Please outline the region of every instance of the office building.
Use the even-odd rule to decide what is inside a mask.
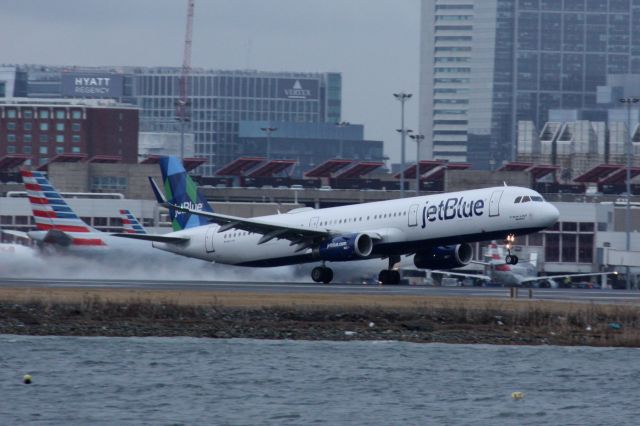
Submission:
[[[640,4],[626,0],[424,0],[422,6],[420,93],[420,131],[427,136],[424,153],[425,158],[472,162],[476,168],[495,168],[516,156],[516,123],[520,120],[529,121],[538,127],[547,121],[549,109],[590,108],[596,104],[597,87],[605,85],[608,74],[637,73],[640,69],[640,34],[633,36],[632,31],[640,22]]]
[[[308,73],[276,73],[252,71],[195,71],[188,78],[189,95],[189,131],[195,135],[195,155],[207,159],[207,163],[199,168],[199,172],[205,176],[212,176],[214,171],[235,159],[240,154],[239,133],[240,123],[244,121],[311,123],[338,123],[341,118],[341,75],[333,73],[316,74]],[[180,68],[158,68],[146,70],[136,75],[136,100],[142,109],[141,121],[145,123],[175,121],[175,105],[179,95]]]
[[[253,121],[244,121],[239,124],[238,138],[239,142],[238,154],[243,157],[262,157],[272,159],[287,159],[296,160],[296,166],[292,172],[293,177],[302,177],[305,172],[330,159],[348,159],[356,161],[373,161],[380,162],[385,160],[382,141],[364,140],[364,126],[355,124],[341,125],[326,123],[308,123]],[[268,132],[264,131],[269,125],[275,130]]]
[[[176,104],[180,97],[180,85],[181,69],[174,67],[101,67],[83,68],[38,66],[31,65],[20,67],[28,73],[28,95],[43,98],[55,97],[92,98],[107,98],[140,106],[140,127],[147,132],[179,132],[184,131],[193,137],[196,156],[208,159],[207,163],[199,168],[197,172],[210,177],[214,171],[236,158],[240,151],[238,135],[239,125],[242,121],[290,122],[297,123],[337,123],[341,121],[341,75],[337,73],[313,73],[203,70],[194,68],[187,79],[188,95],[187,119],[183,130],[176,123]]]

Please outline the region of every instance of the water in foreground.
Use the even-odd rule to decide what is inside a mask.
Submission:
[[[373,424],[528,425],[569,424],[636,425],[640,414],[637,385],[640,381],[640,350],[578,347],[417,344],[397,342],[341,342],[273,341],[242,339],[44,337],[0,335],[0,424],[231,424],[235,425],[310,424]],[[33,384],[22,384],[22,374],[33,375]],[[513,391],[525,392],[524,398],[518,401],[511,398]]]

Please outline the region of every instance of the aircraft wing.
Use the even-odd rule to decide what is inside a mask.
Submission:
[[[470,278],[474,278],[489,281],[491,281],[491,277],[486,275],[480,274],[471,274],[458,272],[454,272],[442,270],[432,270],[431,273],[435,273],[454,276],[457,276],[465,278],[469,277]]]
[[[294,244],[307,242],[306,246],[309,247],[308,240],[324,239],[333,235],[329,230],[319,230],[295,226],[269,222],[257,219],[245,218],[198,210],[169,203],[161,192],[152,178],[149,178],[155,195],[160,204],[174,209],[180,211],[201,216],[206,218],[211,222],[221,225],[217,232],[222,232],[232,229],[242,230],[263,235],[258,244],[263,244],[275,238],[290,240]]]
[[[533,282],[537,281],[542,280],[565,278],[595,276],[609,275],[612,274],[616,275],[619,273],[615,271],[614,272],[592,273],[573,274],[555,275],[544,276],[532,277],[525,277],[520,280],[521,283]]]
[[[189,241],[189,237],[180,237],[163,235],[153,234],[141,234],[119,233],[111,233],[112,236],[127,238],[142,240],[165,243],[178,244],[185,243]]]

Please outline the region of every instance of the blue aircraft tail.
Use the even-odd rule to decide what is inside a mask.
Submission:
[[[160,165],[163,181],[164,190],[168,203],[208,212],[214,212],[207,201],[198,190],[197,186],[186,171],[178,158],[170,156],[160,158]],[[170,207],[169,210],[172,226],[174,231],[205,225],[209,223],[206,218],[200,216],[178,211]]]

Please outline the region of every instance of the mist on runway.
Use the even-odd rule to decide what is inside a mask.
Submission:
[[[121,279],[138,280],[151,279],[160,280],[248,282],[252,281],[273,282],[311,282],[310,275],[311,269],[321,262],[270,268],[251,268],[209,263],[204,261],[180,256],[158,250],[157,253],[113,252],[96,254],[91,256],[78,256],[56,252],[46,253],[34,248],[25,247],[19,250],[0,252],[0,277],[43,279],[51,278],[62,279]],[[386,261],[373,259],[353,262],[338,262],[327,264],[334,270],[337,282],[355,282],[366,277],[373,277],[386,266]]]

